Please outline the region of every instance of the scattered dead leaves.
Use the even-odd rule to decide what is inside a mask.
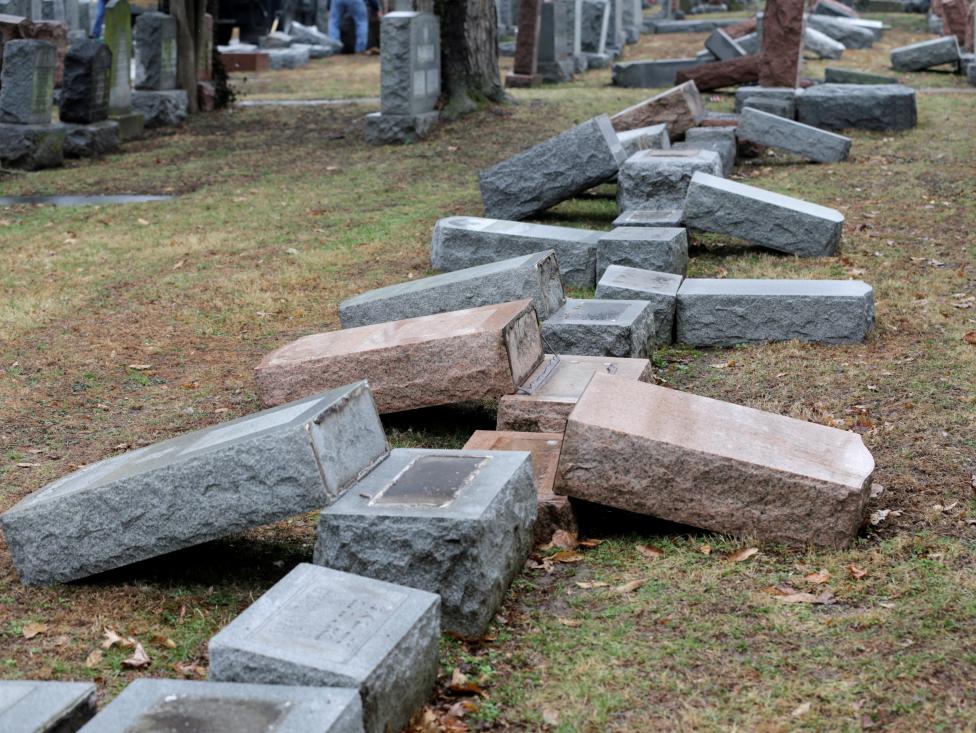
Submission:
[[[866,576],[868,571],[859,568],[856,564],[852,563],[848,567],[848,572],[852,579],[858,580]]]
[[[90,669],[99,665],[104,658],[104,654],[101,649],[95,649],[90,652],[85,661],[85,666]]]
[[[726,560],[732,563],[737,563],[746,561],[753,557],[759,553],[759,549],[755,547],[749,547],[747,548],[743,548],[726,556]]]
[[[127,668],[138,669],[148,666],[151,662],[150,658],[143,648],[142,644],[137,642],[135,645],[135,650],[131,656],[122,661],[122,666]]]
[[[563,550],[558,552],[547,558],[553,562],[565,563],[567,564],[580,562],[585,558],[581,553],[565,550]]]
[[[805,581],[812,584],[825,584],[831,579],[831,575],[827,570],[823,569],[818,572],[807,574],[804,578]]]
[[[648,581],[645,577],[641,579],[636,579],[616,587],[613,591],[619,594],[624,594],[631,593],[639,589]]]
[[[582,625],[582,621],[575,619],[566,618],[562,617],[556,617],[557,622],[564,626],[572,628],[577,628]]]
[[[664,557],[664,552],[657,548],[647,545],[637,545],[636,548],[638,553],[643,556],[650,559],[658,559]]]
[[[41,623],[27,623],[22,629],[22,634],[25,639],[32,639],[35,637],[48,631],[48,626]]]
[[[702,554],[707,556],[711,555],[712,549],[711,544],[703,544],[698,547],[698,551]]]

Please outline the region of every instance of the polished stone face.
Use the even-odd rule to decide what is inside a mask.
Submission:
[[[279,723],[287,714],[285,703],[257,700],[169,696],[143,715],[124,733],[225,733],[230,730],[239,733],[274,733]]]
[[[454,501],[464,486],[468,484],[480,467],[489,460],[482,457],[444,456],[425,456],[416,459],[397,479],[392,482],[372,504],[379,505],[393,505],[446,507]]]

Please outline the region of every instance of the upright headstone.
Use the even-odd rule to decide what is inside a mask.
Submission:
[[[643,14],[642,0],[622,0],[622,21],[625,39],[626,44],[633,44],[638,43],[642,29],[642,12]]]
[[[60,121],[67,124],[65,152],[70,156],[87,157],[104,154],[118,148],[118,123],[108,119],[109,78],[111,67],[111,51],[102,43],[91,38],[72,44],[66,57],[64,79],[60,101]]]
[[[141,90],[168,90],[176,88],[177,78],[177,23],[173,16],[157,12],[146,12],[139,15],[135,24],[135,39],[136,63],[135,88]]]
[[[545,82],[563,82],[572,80],[574,61],[567,49],[567,0],[552,0],[542,4],[540,23],[538,54],[538,71]]]
[[[428,133],[439,116],[434,107],[440,95],[441,56],[440,51],[440,29],[438,17],[426,12],[396,11],[385,15],[381,22],[381,111],[366,116],[366,140],[373,144],[412,142]]]
[[[759,60],[759,82],[760,86],[785,87],[794,87],[798,85],[800,65],[804,40],[804,13],[806,3],[802,0],[780,0],[766,4],[762,22],[762,39]]]
[[[0,122],[18,124],[47,124],[51,123],[56,54],[55,46],[45,41],[29,40],[13,40],[4,44],[3,51],[4,61],[0,77]]]
[[[499,38],[513,35],[515,28],[515,17],[514,13],[515,7],[513,0],[495,0],[498,28],[498,34]]]
[[[143,116],[132,112],[132,88],[131,75],[132,43],[131,10],[128,0],[109,0],[106,6],[103,33],[104,41],[112,53],[112,65],[110,77],[109,114],[120,123],[120,137],[124,140],[134,137],[142,131],[143,123]]]
[[[538,72],[538,55],[542,5],[542,0],[520,0],[518,12],[516,47],[513,72],[506,76],[506,86],[513,87],[528,87],[535,86],[541,83],[542,79]]]
[[[588,67],[587,56],[583,53],[582,44],[582,28],[584,0],[568,0],[566,21],[567,35],[567,48],[574,61],[575,72],[584,72]]]
[[[582,51],[590,55],[605,55],[606,49],[610,9],[609,4],[610,0],[583,0],[582,6],[581,29],[581,37]]]
[[[626,0],[609,0],[609,7],[610,5],[608,24],[607,47],[607,52],[616,57],[622,54],[626,40],[623,21],[623,5]]]

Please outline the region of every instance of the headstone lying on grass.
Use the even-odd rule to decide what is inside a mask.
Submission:
[[[797,90],[791,87],[774,87],[744,86],[736,89],[734,101],[734,111],[739,115],[745,107],[754,106],[758,100],[770,100],[785,103],[788,111],[784,116],[792,120],[795,116],[795,101]]]
[[[210,679],[224,682],[350,688],[360,691],[365,733],[381,733],[403,729],[431,692],[438,670],[440,599],[432,593],[307,564],[300,564],[209,641]]]
[[[679,83],[694,83],[699,90],[703,92],[732,87],[744,84],[753,84],[758,81],[760,62],[758,56],[750,55],[728,60],[704,63],[689,69],[684,69],[678,72],[675,80]]]
[[[683,279],[681,275],[619,265],[610,265],[604,272],[596,288],[595,297],[601,299],[643,300],[651,303],[655,325],[655,344],[671,344],[672,337],[677,294]]]
[[[576,534],[577,522],[574,509],[566,497],[556,496],[553,490],[563,432],[529,432],[480,430],[475,432],[463,447],[464,451],[529,451],[531,456],[538,512],[533,532],[535,543],[547,543],[558,529]]]
[[[91,683],[58,682],[26,680],[0,680],[0,729],[6,733],[74,733],[94,715],[97,706],[95,685]]]
[[[547,346],[559,354],[643,358],[648,356],[653,347],[655,330],[653,315],[654,310],[647,301],[580,299],[568,299],[565,305],[542,325],[542,334]]]
[[[790,152],[816,162],[826,163],[843,161],[848,158],[852,142],[850,138],[764,112],[753,108],[745,108],[741,114],[737,134],[739,139]]]
[[[535,214],[612,178],[625,158],[625,153],[608,118],[601,115],[495,165],[479,174],[481,192],[486,217],[516,220]]]
[[[85,733],[174,733],[178,731],[244,733],[363,733],[362,705],[357,689],[337,687],[301,687],[284,684],[249,684],[140,678],[131,683],[84,728]]]
[[[468,638],[479,638],[485,634],[512,580],[520,572],[531,546],[537,510],[537,496],[530,456],[526,453],[443,450],[396,449],[340,500],[320,513],[313,562],[333,569],[429,591],[441,596],[441,629]]]
[[[861,526],[875,462],[857,434],[649,384],[643,384],[604,375],[594,376],[568,419],[555,491],[572,497],[717,532],[794,545],[842,547],[850,543]]]
[[[570,286],[592,288],[596,280],[596,253],[598,241],[606,232],[474,217],[448,217],[438,221],[434,229],[431,246],[432,267],[437,270],[450,272],[530,254],[550,249],[555,251],[563,284]]]
[[[609,266],[620,265],[635,267],[684,276],[689,262],[687,233],[684,228],[674,227],[643,227],[629,226],[617,228],[604,234],[599,240],[597,254],[597,272],[600,277]]]
[[[704,231],[730,235],[764,247],[803,257],[830,256],[837,251],[845,218],[839,211],[737,182],[702,173],[695,173],[688,188],[684,217],[686,226]]]
[[[843,43],[836,41],[829,36],[809,26],[804,29],[804,49],[818,58],[835,59],[840,59],[845,48]]]
[[[817,0],[812,9],[812,14],[819,14],[836,17],[857,18],[858,14],[854,9],[844,3],[837,0]]]
[[[666,149],[671,147],[666,124],[659,124],[618,133],[618,138],[628,158],[641,150],[658,149]]]
[[[512,393],[543,359],[538,318],[530,300],[519,301],[311,335],[285,345],[265,357],[255,371],[257,391],[263,405],[275,405],[347,382],[350,374],[367,380],[380,413],[384,413],[477,400]]]
[[[667,150],[648,150],[640,152],[623,161],[618,176],[617,199],[618,211],[653,208],[681,208],[692,176],[697,172],[704,172],[717,176],[723,175],[723,165],[719,154],[711,150],[688,149],[684,150],[674,148]]]
[[[615,228],[632,226],[643,227],[658,227],[677,228],[683,226],[683,209],[631,209],[623,212],[614,220],[612,226]]]
[[[899,84],[823,84],[798,91],[796,96],[797,120],[805,124],[831,130],[860,129],[879,131],[912,129],[917,123],[916,91],[910,87]]]
[[[248,416],[97,462],[32,493],[0,517],[0,523],[18,571],[24,583],[39,584],[75,580],[319,508],[331,502],[389,449],[366,383],[359,382],[304,400]]]
[[[700,63],[698,58],[678,58],[642,60],[615,63],[612,68],[612,84],[617,87],[628,88],[659,88],[670,87],[675,84],[676,74],[681,70],[696,67]]]
[[[858,343],[866,338],[874,324],[873,288],[861,281],[847,280],[688,279],[682,283],[677,294],[676,342],[698,346],[731,346],[736,344],[792,340],[821,343]]]
[[[695,124],[695,119],[706,112],[703,103],[694,83],[688,82],[670,89],[621,111],[611,117],[613,128],[619,132],[662,123],[667,124],[670,138],[677,139]]]
[[[686,149],[710,150],[718,154],[721,160],[721,174],[726,177],[732,174],[736,162],[737,146],[736,130],[728,127],[697,127],[689,129],[686,133],[685,141],[674,146],[679,150]]]
[[[402,283],[366,292],[339,303],[339,314],[342,327],[347,328],[404,319],[530,298],[542,321],[561,307],[565,300],[554,251],[548,250]]]
[[[496,426],[499,431],[518,431],[563,433],[569,415],[593,374],[598,373],[614,374],[622,378],[643,381],[653,381],[653,372],[650,361],[645,358],[626,358],[601,356],[561,355],[547,354],[543,362],[531,376],[522,384],[517,394],[504,396],[499,400]]]
[[[825,79],[825,83],[832,84],[867,84],[871,85],[884,84],[898,84],[899,80],[894,77],[890,77],[849,69],[845,69],[829,67],[824,71]]]
[[[871,29],[852,23],[849,19],[833,18],[829,16],[817,14],[811,14],[807,19],[807,27],[821,33],[842,44],[845,48],[858,49],[870,48],[876,40],[876,34]]]
[[[738,43],[737,39],[730,37],[726,31],[720,28],[713,31],[705,41],[705,47],[717,60],[729,60],[748,55],[747,51]]]
[[[958,42],[955,36],[950,35],[939,38],[928,40],[893,49],[890,54],[891,66],[897,71],[920,71],[945,64],[958,64],[960,53]]]

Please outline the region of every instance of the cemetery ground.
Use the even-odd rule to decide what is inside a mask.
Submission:
[[[856,133],[851,162],[811,166],[780,154],[741,165],[736,176],[760,186],[840,209],[847,218],[840,257],[795,260],[712,237],[696,238],[689,276],[859,278],[875,286],[878,326],[865,345],[835,346],[789,343],[706,350],[670,346],[653,354],[659,381],[667,386],[860,432],[878,464],[870,523],[849,551],[798,551],[726,538],[601,510],[584,518],[583,544],[536,550],[487,637],[477,643],[445,640],[440,690],[422,730],[508,730],[968,730],[976,719],[976,292],[975,95],[949,73],[902,74],[911,86],[946,90],[919,94],[919,126],[906,133]],[[608,88],[608,70],[571,84],[517,92],[518,105],[486,110],[441,127],[421,145],[369,149],[361,138],[362,105],[306,108],[252,108],[194,119],[183,129],[127,145],[124,153],[54,171],[0,177],[0,193],[169,193],[178,198],[155,204],[92,208],[23,207],[0,211],[0,510],[82,464],[259,409],[250,372],[267,351],[303,334],[338,328],[337,303],[355,293],[428,273],[431,227],[440,216],[481,213],[475,171],[594,114],[615,112],[651,92]],[[103,703],[138,676],[205,677],[207,640],[294,566],[311,556],[316,517],[308,515],[66,586],[35,588],[21,585],[5,550],[0,555],[0,677],[96,680]],[[342,59],[248,81],[244,90],[271,91],[267,78],[287,79],[286,97],[361,97],[375,94],[378,60]],[[385,419],[395,446],[459,447],[475,428],[493,428],[491,404]],[[926,37],[921,15],[891,15],[892,30],[871,50],[846,52],[838,65],[885,73],[889,49]],[[607,229],[616,214],[611,187],[548,211],[540,222]],[[644,36],[629,58],[693,54],[705,36]],[[142,646],[150,662],[136,658],[129,637]],[[730,108],[729,95],[708,106]]]

